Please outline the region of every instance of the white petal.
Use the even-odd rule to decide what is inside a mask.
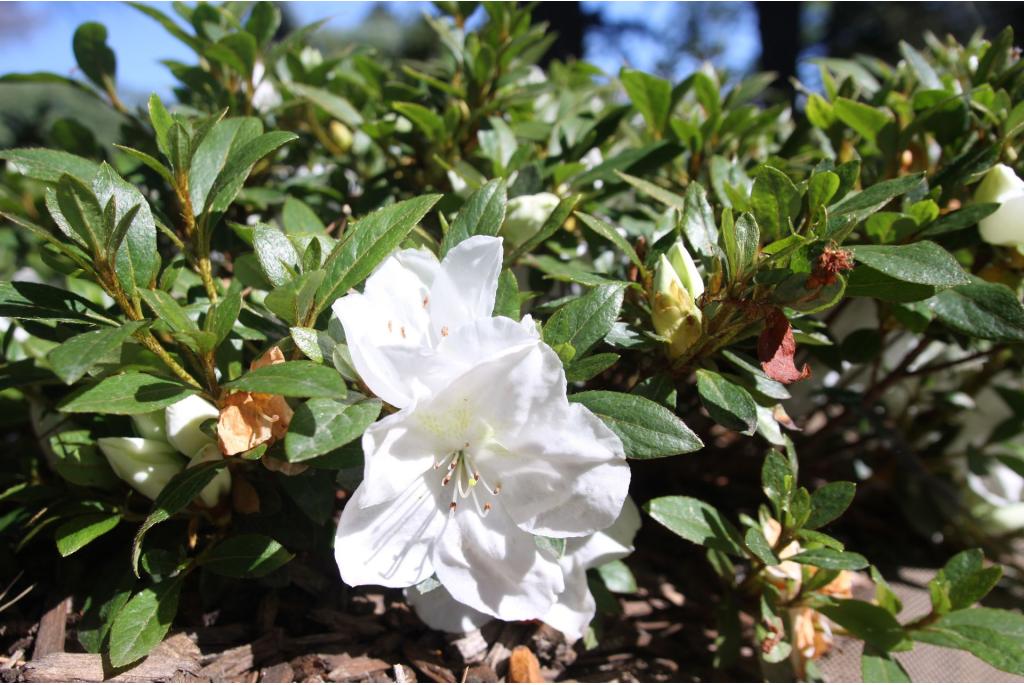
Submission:
[[[200,428],[205,421],[218,419],[219,413],[216,407],[196,395],[192,395],[169,406],[165,410],[166,436],[168,442],[181,453],[187,455],[194,455],[207,445],[215,442],[211,436],[203,432]]]
[[[446,335],[473,321],[491,317],[494,305],[498,280],[503,258],[502,239],[488,236],[473,236],[461,242],[448,252],[433,283],[429,297],[429,306],[431,321],[431,339],[438,342]]]
[[[496,434],[494,439],[504,447],[504,451],[496,450],[481,462],[481,470],[487,478],[501,477],[502,499],[514,520],[527,531],[553,537],[569,537],[589,534],[611,526],[621,512],[627,495],[630,475],[621,441],[597,416],[583,406],[561,400],[535,404],[526,423],[528,430]]]
[[[456,601],[444,587],[440,585],[429,591],[422,594],[415,586],[408,588],[404,591],[406,599],[423,622],[431,628],[451,633],[466,633],[478,628],[493,620],[492,616],[475,610],[468,606]]]
[[[596,603],[589,589],[585,571],[581,566],[574,564],[565,573],[565,589],[558,597],[556,601],[542,618],[543,622],[562,632],[570,643],[574,643],[584,635],[596,612]]]
[[[418,338],[414,340],[397,317],[387,303],[379,303],[362,294],[354,293],[341,298],[334,303],[333,310],[344,328],[349,351],[353,365],[360,377],[374,394],[390,404],[400,408],[410,404],[414,395],[409,379],[424,359],[427,351],[421,349]]]
[[[151,440],[167,441],[166,434],[166,428],[165,411],[159,410],[153,412],[131,416],[132,422],[139,436]]]
[[[1011,197],[1001,200],[1002,204],[995,212],[979,221],[979,228],[981,236],[986,242],[996,245],[1019,245],[1024,244],[1024,191]]]
[[[362,444],[365,457],[364,466],[364,479],[359,488],[359,507],[373,506],[396,498],[416,481],[433,471],[434,464],[450,452],[446,445],[438,441],[439,436],[426,428],[415,411],[415,407],[409,407],[372,424],[363,435]],[[438,482],[442,475],[436,473]]]
[[[423,478],[415,480],[402,495],[391,501],[367,507],[361,505],[362,484],[342,511],[335,540],[335,558],[343,581],[352,586],[368,584],[402,588],[417,584],[432,575],[431,552],[435,540],[444,528],[447,518],[433,492],[429,488]]]
[[[634,552],[633,540],[641,525],[641,519],[639,510],[631,498],[627,497],[619,515],[611,526],[585,538],[574,538],[567,540],[566,553],[575,563],[586,569],[595,568],[614,560],[623,558]]]
[[[231,475],[228,468],[221,468],[210,482],[200,493],[199,497],[205,506],[212,508],[218,504],[222,498],[230,493],[232,484]],[[187,468],[205,462],[222,460],[224,457],[216,443],[210,443],[197,452],[188,463]]]
[[[97,445],[103,453],[115,474],[144,496],[152,500],[156,498],[171,478],[185,468],[185,461],[168,443],[133,437],[109,437],[97,439]]]
[[[477,610],[505,620],[528,620],[543,616],[564,587],[562,570],[557,562],[540,553],[532,536],[516,527],[500,505],[496,505],[486,516],[481,516],[470,500],[463,499],[443,534],[435,544],[433,558],[434,568],[438,578],[456,600]]]

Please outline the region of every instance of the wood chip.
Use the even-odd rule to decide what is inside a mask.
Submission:
[[[519,645],[512,650],[509,662],[507,682],[518,683],[541,683],[545,681],[540,672],[540,667],[537,658],[529,648],[523,645]]]
[[[383,660],[365,656],[351,657],[343,654],[343,659],[328,673],[327,679],[332,682],[351,682],[367,678],[375,673],[388,670],[392,665]]]
[[[450,641],[449,645],[451,653],[459,659],[464,665],[472,665],[482,662],[487,653],[488,645],[480,630],[474,630]]]
[[[412,668],[399,664],[395,664],[393,668],[394,678],[395,683],[416,683],[417,681],[415,674]]]
[[[33,651],[32,659],[37,660],[50,654],[64,652],[67,616],[71,608],[71,597],[57,599],[43,615],[40,620]]]
[[[200,650],[186,636],[179,634],[169,638],[159,645],[141,662],[130,669],[116,674],[105,671],[102,656],[98,654],[75,654],[56,652],[25,664],[23,674],[26,682],[97,682],[101,681],[130,683],[135,682],[200,682],[209,681],[201,675],[201,669],[197,659]]]
[[[261,682],[284,683],[293,682],[294,678],[294,671],[291,665],[287,662],[283,662],[260,670],[259,681]]]
[[[453,671],[444,665],[440,650],[433,650],[411,643],[405,643],[403,647],[403,653],[415,668],[433,682],[446,683],[456,683],[457,679]]]
[[[275,630],[250,643],[202,659],[206,663],[200,674],[216,682],[236,678],[246,672],[254,670],[263,664],[274,660],[280,652],[281,638],[280,632]]]

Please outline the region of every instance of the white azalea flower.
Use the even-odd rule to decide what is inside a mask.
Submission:
[[[435,373],[429,359],[440,342],[466,324],[491,316],[503,255],[501,238],[475,236],[463,241],[451,250],[441,263],[430,251],[415,249],[402,250],[388,257],[367,280],[363,293],[349,294],[335,302],[333,309],[344,329],[354,367],[372,392],[398,409],[409,405],[417,394],[423,392],[429,376]]]
[[[980,202],[997,202],[1002,204],[995,212],[980,220],[979,228],[982,239],[991,244],[998,245],[1024,245],[1024,181],[1018,177],[1012,168],[1003,164],[997,164],[987,173],[975,192],[975,201]]]
[[[97,443],[115,474],[141,494],[149,499],[154,500],[170,480],[174,476],[185,468],[185,462],[173,447],[164,442],[137,437],[107,437],[98,439]]]
[[[967,472],[967,484],[976,499],[972,512],[990,533],[997,536],[1024,530],[1024,476],[1016,470],[999,459],[992,459],[985,473],[981,474]]]
[[[402,410],[372,425],[363,436],[364,479],[343,511],[336,540],[336,557],[343,580],[350,585],[372,584],[405,588],[435,575],[457,600],[480,611],[510,620],[542,616],[565,587],[559,563],[539,552],[532,536],[570,537],[586,535],[611,525],[622,506],[630,479],[621,441],[590,410],[567,401],[565,375],[556,353],[542,342],[529,316],[520,321],[491,316],[501,258],[499,239],[479,237],[462,242],[439,264],[425,252],[403,251],[388,259],[370,279],[363,294],[345,296],[334,307],[344,327],[354,365],[371,391]]]
[[[589,590],[586,571],[629,555],[633,550],[633,539],[640,526],[639,511],[631,499],[627,498],[619,516],[611,527],[586,537],[568,539],[563,557],[559,561],[565,580],[565,589],[546,613],[537,617],[563,633],[571,643],[583,637],[596,612],[596,603]],[[467,632],[483,625],[494,618],[455,600],[442,585],[425,592],[415,587],[405,590],[406,597],[422,620],[432,628],[449,632]]]
[[[219,418],[219,411],[215,406],[196,395],[191,395],[165,408],[166,441],[183,454],[193,456],[205,447],[216,442],[213,437],[201,430],[202,423]]]

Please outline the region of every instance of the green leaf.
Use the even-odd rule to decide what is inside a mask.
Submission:
[[[584,295],[571,301],[557,310],[549,319],[543,330],[544,342],[553,347],[568,343],[574,349],[576,357],[581,357],[609,332],[617,319],[622,306],[624,295],[624,287],[617,285],[603,285],[593,289]]]
[[[93,83],[103,90],[112,87],[116,69],[116,58],[114,53],[107,44],[107,30],[104,25],[96,22],[87,22],[78,26],[74,34],[72,44],[74,55],[81,70]]]
[[[948,648],[965,650],[1001,670],[1018,675],[1024,676],[1024,651],[1019,647],[1024,641],[1024,615],[1010,611],[987,608],[968,608],[950,613],[925,628],[911,632],[915,640]]]
[[[984,555],[980,549],[971,549],[960,552],[950,559],[929,584],[929,589],[937,592],[948,601],[948,607],[935,607],[939,613],[968,608],[986,596],[996,584],[1002,576],[1002,568],[998,565],[983,567]]]
[[[144,589],[131,598],[117,614],[110,629],[110,645],[109,656],[112,667],[119,668],[135,662],[145,656],[162,641],[169,629],[177,613],[178,601],[184,578],[180,576],[159,583],[152,587]]]
[[[214,347],[219,346],[230,334],[241,311],[242,299],[240,291],[230,293],[215,304],[211,305],[204,323],[204,329],[214,335]]]
[[[143,326],[144,322],[134,321],[115,328],[106,328],[73,336],[48,353],[47,360],[54,372],[68,385],[73,384],[83,377],[92,366],[119,348],[134,333]]]
[[[142,414],[162,409],[194,393],[195,389],[182,383],[140,372],[130,371],[117,375],[108,377],[69,396],[59,406],[60,411],[68,413]]]
[[[811,516],[804,524],[805,528],[815,529],[823,526],[839,517],[849,506],[853,500],[856,488],[855,483],[843,481],[834,481],[826,484],[816,490],[811,497]]]
[[[209,213],[222,213],[231,205],[256,163],[280,147],[298,138],[294,133],[282,131],[272,131],[261,135],[244,143],[240,146],[232,145],[231,154],[210,190],[204,212]]]
[[[314,318],[312,314],[316,293],[323,281],[325,274],[321,269],[313,272],[303,274],[271,291],[264,300],[264,305],[290,325],[301,324]]]
[[[364,119],[348,100],[340,96],[316,87],[295,82],[289,82],[286,87],[297,95],[309,101],[322,109],[331,116],[352,127],[360,127]]]
[[[786,559],[804,564],[808,564],[821,568],[831,570],[859,570],[868,567],[868,561],[860,554],[828,548],[817,548],[804,551]]]
[[[105,253],[103,249],[108,233],[103,208],[90,188],[74,177],[66,174],[61,177],[53,196],[56,201],[56,211],[53,205],[48,205],[55,221],[65,234],[77,240],[84,246],[88,248],[94,258]]]
[[[998,202],[969,204],[961,209],[942,216],[931,223],[921,232],[920,237],[929,237],[946,234],[977,225],[979,221],[995,212],[1000,207]]]
[[[866,644],[861,659],[861,678],[864,683],[907,683],[912,682],[910,677],[899,663],[889,654],[878,650]]]
[[[667,496],[650,500],[644,508],[654,519],[682,538],[699,545],[738,556],[743,556],[739,533],[731,523],[722,517],[718,510],[706,503],[690,497],[676,496]]]
[[[608,590],[618,593],[633,593],[637,592],[637,584],[634,575],[626,564],[621,559],[616,559],[598,566],[597,571]]]
[[[433,110],[416,103],[396,101],[392,103],[392,108],[407,119],[424,133],[429,141],[434,142],[439,141],[446,133],[445,120]]]
[[[641,113],[650,129],[658,135],[664,132],[672,104],[672,85],[664,79],[647,73],[631,69],[622,69],[619,77],[622,84],[637,110]]]
[[[947,288],[969,283],[969,277],[953,256],[940,246],[930,241],[921,241],[904,245],[866,245],[854,246],[850,248],[858,262],[866,265],[877,271],[901,282]]]
[[[779,560],[762,532],[758,526],[751,526],[746,531],[744,538],[746,546],[753,554],[767,566],[773,566],[779,564]]]
[[[510,269],[505,269],[500,272],[493,314],[495,316],[503,316],[514,319],[519,321],[521,314],[521,304],[518,283],[514,272]]]
[[[132,546],[132,568],[137,577],[142,543],[145,536],[152,527],[169,519],[189,505],[213,479],[219,470],[227,467],[227,460],[202,462],[187,468],[173,476],[154,501],[153,507],[136,534]]]
[[[324,224],[313,210],[305,203],[295,197],[287,197],[282,208],[282,221],[285,233],[292,236],[303,235],[323,235],[325,230]]]
[[[734,280],[741,278],[756,262],[760,240],[760,232],[756,221],[752,215],[744,213],[739,216],[734,223],[727,223],[723,220],[722,233],[722,240],[731,273]]]
[[[273,226],[261,223],[256,225],[253,232],[253,248],[262,270],[268,281],[275,286],[281,286],[291,281],[299,267],[299,256],[294,246],[285,234]]]
[[[715,255],[718,238],[718,230],[715,222],[713,210],[708,202],[705,190],[700,184],[695,181],[686,186],[685,205],[681,215],[682,230],[691,246],[702,256],[709,259]]]
[[[326,275],[317,295],[315,310],[318,314],[328,305],[365,279],[405,238],[441,197],[435,194],[422,196],[401,202],[379,209],[360,220],[348,229],[346,236],[329,255],[323,267]]]
[[[817,128],[824,130],[829,129],[836,119],[833,107],[828,101],[816,93],[811,93],[807,100],[805,112],[807,117],[811,124]]]
[[[829,223],[825,238],[835,238],[847,228],[851,229],[860,221],[881,209],[895,198],[905,194],[921,184],[924,174],[919,173],[879,182],[854,195],[847,197],[829,209]],[[843,181],[843,175],[839,173],[847,169],[851,173],[860,166],[848,167],[844,164],[834,170]],[[842,185],[835,195],[838,199],[844,196]]]
[[[515,262],[522,256],[531,252],[555,234],[563,225],[583,197],[580,195],[574,195],[560,200],[539,230],[524,242],[510,255],[506,255],[505,264],[509,265]]]
[[[30,148],[16,148],[18,149],[0,150],[0,158],[8,161],[10,171],[19,173],[36,180],[52,183],[56,183],[65,175],[70,175],[86,186],[91,183],[99,169],[99,164],[79,156],[56,149]]]
[[[576,210],[575,215],[589,228],[600,236],[607,240],[620,250],[627,258],[643,272],[646,271],[644,264],[637,254],[632,245],[611,226],[603,221],[597,218]]]
[[[259,46],[263,46],[270,42],[280,26],[282,19],[281,11],[274,2],[268,1],[256,2],[245,24],[245,30],[255,37]]]
[[[786,511],[790,497],[796,482],[796,475],[789,459],[776,450],[772,450],[768,452],[762,466],[761,477],[763,491],[775,508],[777,516],[781,521],[781,515]]]
[[[973,337],[1004,342],[1024,342],[1024,307],[1013,292],[1005,285],[987,282],[979,278],[971,277],[971,282],[940,293],[928,300],[927,304],[942,323],[954,330]]]
[[[296,410],[285,438],[285,452],[289,462],[299,462],[323,455],[342,447],[360,437],[379,415],[383,404],[378,400],[367,400],[348,404],[329,399],[317,398],[304,403]]]
[[[239,378],[223,385],[224,389],[282,395],[288,397],[329,398],[343,398],[348,391],[340,374],[332,368],[306,360],[297,360],[274,364],[251,370]]]
[[[725,427],[749,435],[754,433],[757,423],[756,405],[752,397],[743,387],[728,380],[718,373],[705,369],[698,369],[697,374],[697,386],[702,404],[716,422]]]
[[[189,163],[187,159],[182,161],[189,164],[188,182],[192,209],[197,217],[203,214],[212,195],[212,190],[219,177],[224,175],[233,150],[262,134],[262,124],[258,119],[251,117],[232,117],[219,120],[211,127],[197,147]]]
[[[638,395],[606,391],[587,391],[569,396],[569,400],[581,403],[597,415],[622,440],[627,456],[634,459],[649,459],[693,452],[703,448],[703,443],[674,413],[657,403]]]
[[[907,639],[907,635],[894,616],[884,609],[864,601],[851,599],[834,600],[834,604],[823,606],[818,609],[821,613],[876,649],[885,652],[903,648]]]
[[[873,143],[877,141],[878,135],[885,126],[894,120],[892,115],[886,111],[860,102],[840,97],[833,102],[833,110],[837,118],[867,140]]]
[[[807,202],[811,215],[819,208],[827,205],[838,189],[840,184],[840,179],[838,175],[830,171],[823,171],[813,174],[808,182],[807,197]]]
[[[899,43],[899,51],[913,71],[919,81],[919,85],[925,89],[942,89],[943,85],[935,70],[923,55],[906,42],[901,40]]]
[[[644,194],[670,207],[683,211],[685,208],[686,199],[682,196],[662,188],[644,179],[624,173],[620,171],[614,172],[623,180]]]
[[[288,563],[295,556],[274,539],[264,535],[251,533],[232,536],[221,542],[201,558],[203,567],[217,574],[234,578],[260,578]]]
[[[789,235],[791,231],[791,219],[795,217],[799,210],[798,202],[800,197],[800,192],[786,174],[772,166],[764,165],[755,178],[752,190],[751,207],[759,228],[765,232],[770,240],[775,240]]]
[[[148,101],[148,109],[152,126],[154,130],[158,149],[166,156],[170,159],[170,147],[168,143],[168,134],[170,129],[174,123],[173,119],[158,96],[154,93],[150,97]]]
[[[104,163],[100,168],[93,181],[93,190],[100,205],[105,207],[112,199],[115,210],[115,224],[131,216],[127,230],[116,251],[115,265],[119,282],[130,293],[137,288],[148,288],[154,280],[161,264],[157,247],[155,222],[149,204],[138,189],[121,178],[113,168]],[[134,215],[129,214],[134,210]]]
[[[52,450],[55,458],[53,467],[61,478],[75,485],[108,489],[115,487],[120,481],[111,469],[107,460],[97,447],[95,441],[88,430],[72,428],[67,430],[62,430],[49,436],[47,443]]]
[[[257,45],[254,37],[246,32],[239,32],[226,35],[214,44],[207,47],[204,55],[230,67],[240,75],[246,77],[251,76],[256,59]]]
[[[140,290],[139,294],[155,315],[157,319],[167,325],[172,331],[181,332],[198,331],[198,326],[189,316],[183,307],[167,292],[160,290]]]
[[[505,218],[507,201],[507,187],[504,179],[494,179],[473,192],[459,211],[443,239],[440,252],[442,257],[453,247],[473,235],[497,236]]]
[[[66,522],[57,528],[55,535],[57,548],[62,557],[69,556],[104,534],[114,529],[121,520],[120,513],[94,513],[77,517]]]
[[[602,353],[579,358],[575,358],[565,368],[567,382],[585,382],[614,365],[620,358],[620,354],[610,353]]]

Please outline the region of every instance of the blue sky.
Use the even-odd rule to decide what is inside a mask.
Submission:
[[[68,76],[76,76],[76,65],[71,46],[72,37],[77,26],[86,21],[97,21],[107,25],[109,35],[108,40],[117,55],[119,88],[126,100],[140,100],[153,91],[169,97],[174,81],[160,60],[173,59],[191,63],[196,60],[190,50],[167,33],[150,18],[124,4],[111,2],[0,2],[0,73],[46,71]],[[289,5],[294,17],[302,24],[329,17],[329,26],[339,29],[356,27],[373,8],[374,2],[296,2]],[[624,46],[622,53],[610,51],[598,41],[590,42],[587,58],[610,73],[615,73],[624,60],[636,68],[652,70],[656,52],[648,40],[633,40]],[[609,3],[585,2],[584,6],[609,18],[636,20],[657,28],[666,27],[672,3],[613,2]],[[755,60],[759,51],[755,18],[752,11],[740,11],[735,29],[739,38],[725,41],[727,48],[721,62],[735,68],[743,68]],[[400,17],[409,19],[434,10],[429,2],[388,3],[388,9]],[[170,16],[176,16],[168,1],[151,3]],[[678,68],[685,73],[696,65],[682,64]]]

